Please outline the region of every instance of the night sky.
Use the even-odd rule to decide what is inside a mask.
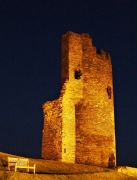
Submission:
[[[61,36],[68,31],[72,31],[78,33],[89,33],[93,40],[93,45],[100,49],[110,53],[112,59],[113,69],[113,73],[115,112],[117,151],[117,164],[137,167],[137,0],[63,0],[0,0],[0,151],[18,155],[37,158],[41,158],[41,144],[43,121],[42,103],[58,98],[61,87],[60,78],[61,80]]]

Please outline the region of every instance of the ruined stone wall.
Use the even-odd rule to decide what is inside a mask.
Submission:
[[[83,59],[82,57],[83,65],[83,70],[82,68],[83,74],[83,99],[77,103],[76,108],[76,135],[77,139],[76,140],[76,162],[81,163],[98,165],[107,167],[110,162],[110,157],[115,157],[115,138],[114,115],[113,93],[112,78],[112,69],[110,56],[103,51],[100,52],[103,54],[97,54],[95,48],[93,47],[87,34],[82,34],[83,52]]]
[[[115,154],[116,156],[115,139],[114,112],[113,91],[111,58],[108,53],[106,53],[102,50],[97,53],[95,48],[92,44],[92,40],[88,34],[77,34],[72,32],[68,32],[62,36],[62,78],[61,76],[62,86],[61,93],[59,99],[50,102],[44,103],[43,107],[44,115],[44,123],[42,145],[42,157],[46,159],[60,160],[66,162],[73,162],[87,164],[97,165],[106,167],[111,166],[115,166]]]
[[[63,85],[64,93],[62,93],[62,110],[63,108],[62,115],[62,161],[69,162],[75,162],[75,158],[76,138],[76,133],[75,128],[76,130],[75,115],[75,105],[83,96],[83,83],[81,79],[78,82],[75,78],[75,72],[76,70],[81,68],[82,66],[82,41],[79,35],[77,34],[76,33],[74,37],[72,32],[67,32],[62,38],[62,81],[63,83],[65,78],[65,84]],[[64,71],[64,66],[65,68],[67,67],[69,69]]]
[[[53,101],[49,101],[43,104],[44,122],[42,134],[42,158],[49,160],[59,160],[59,161],[63,158],[61,157],[62,151],[62,107],[61,98],[58,99]]]

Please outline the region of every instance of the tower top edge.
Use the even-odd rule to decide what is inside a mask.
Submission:
[[[111,61],[111,57],[109,53],[101,49],[99,50],[95,49],[97,48],[93,45],[92,40],[92,38],[89,33],[78,33],[71,31],[67,31],[64,35],[63,33],[62,39],[65,39],[63,38],[67,39],[72,38],[72,40],[74,36],[75,39],[82,39],[83,42],[88,42],[86,41],[90,42],[90,46],[94,47],[95,51],[95,54],[100,55],[102,57],[107,57],[105,58]]]
[[[91,38],[90,34],[88,33],[78,33],[71,31],[67,31],[67,32],[63,34],[63,36],[66,35],[75,35],[84,36],[90,38]]]

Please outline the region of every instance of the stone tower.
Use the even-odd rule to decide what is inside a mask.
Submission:
[[[66,162],[88,164],[106,167],[114,167],[116,163],[115,131],[114,116],[113,86],[112,79],[112,68],[110,55],[102,50],[101,49],[98,53],[92,44],[92,40],[88,33],[78,34],[72,32],[68,32],[62,36],[62,70],[61,77],[62,87],[59,98],[55,100],[47,102],[43,104],[44,119],[44,123],[42,139],[42,156],[44,159],[55,160]]]

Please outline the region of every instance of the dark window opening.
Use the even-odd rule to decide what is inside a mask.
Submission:
[[[64,148],[64,153],[66,153],[66,148]]]
[[[111,99],[111,87],[108,86],[107,88],[108,98]]]
[[[81,71],[78,69],[75,71],[75,79],[80,79],[82,75]]]

